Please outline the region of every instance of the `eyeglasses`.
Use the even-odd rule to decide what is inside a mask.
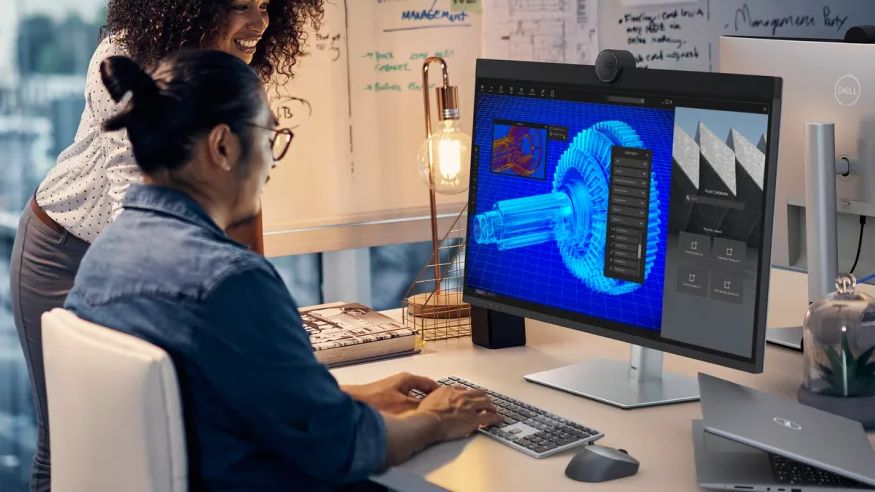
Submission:
[[[290,128],[271,128],[249,123],[244,123],[245,125],[273,132],[273,136],[270,140],[272,150],[273,160],[276,162],[281,160],[286,154],[294,137],[294,134]]]

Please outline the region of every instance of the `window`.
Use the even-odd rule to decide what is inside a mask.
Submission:
[[[4,157],[0,170],[0,490],[14,492],[27,490],[35,441],[35,430],[29,378],[12,318],[9,283],[9,260],[21,210],[60,151],[72,142],[84,104],[84,75],[105,18],[105,0],[57,0],[53,2],[30,0],[0,0],[4,13],[0,18],[0,154]]]

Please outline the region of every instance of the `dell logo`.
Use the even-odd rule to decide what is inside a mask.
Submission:
[[[799,424],[787,419],[779,417],[775,417],[773,420],[776,424],[780,425],[785,428],[797,431],[801,430],[803,428]]]
[[[838,79],[835,84],[835,96],[837,103],[845,107],[855,105],[860,99],[862,91],[862,87],[860,82],[854,75],[846,74]]]

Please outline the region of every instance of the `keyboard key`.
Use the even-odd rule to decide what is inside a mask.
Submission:
[[[774,476],[778,481],[788,485],[815,486],[829,486],[845,488],[858,488],[863,489],[869,487],[858,482],[824,470],[774,454],[770,454],[770,459]]]

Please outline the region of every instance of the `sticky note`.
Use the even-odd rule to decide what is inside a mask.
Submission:
[[[469,12],[481,12],[482,6],[482,0],[450,0],[451,11],[458,12],[464,11]]]

